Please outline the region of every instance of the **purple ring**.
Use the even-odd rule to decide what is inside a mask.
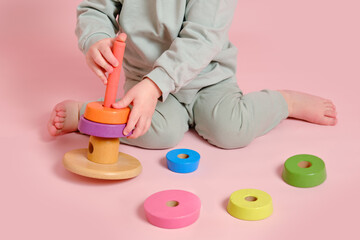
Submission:
[[[125,129],[126,124],[107,124],[99,123],[88,120],[82,115],[79,122],[78,128],[80,132],[89,135],[98,137],[109,138],[117,138],[126,137],[123,133],[124,127]],[[131,135],[132,131],[127,135],[127,136]]]

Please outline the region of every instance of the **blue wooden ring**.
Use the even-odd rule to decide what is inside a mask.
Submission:
[[[107,124],[99,123],[88,120],[83,117],[85,116],[81,116],[80,119],[78,127],[79,131],[82,133],[93,136],[107,138],[117,138],[126,137],[123,133],[124,127],[125,129],[126,124]],[[131,135],[132,133],[131,131],[127,136]]]
[[[194,172],[198,167],[200,159],[200,154],[197,152],[193,150],[189,149],[175,149],[170,151],[166,154],[167,162],[168,169],[174,172],[181,173],[187,173]]]

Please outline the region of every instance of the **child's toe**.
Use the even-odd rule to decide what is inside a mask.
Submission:
[[[63,118],[67,117],[66,116],[66,112],[64,111],[57,111],[56,114],[56,116]]]
[[[54,125],[57,130],[61,130],[64,126],[64,123],[55,123]]]
[[[337,121],[337,119],[333,117],[329,117],[325,116],[324,119],[324,124],[327,125],[333,126],[336,125]]]
[[[57,123],[62,123],[66,120],[64,119],[66,118],[57,116],[54,118],[54,122]]]
[[[334,118],[337,116],[337,112],[332,109],[327,109],[326,111],[325,109],[324,116],[325,116],[329,117]]]

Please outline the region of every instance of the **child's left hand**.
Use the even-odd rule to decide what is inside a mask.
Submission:
[[[148,130],[151,124],[152,116],[155,110],[158,99],[162,94],[161,90],[158,87],[151,79],[146,78],[140,82],[130,89],[124,96],[121,100],[111,105],[115,108],[122,108],[126,107],[130,104],[134,105],[133,106],[132,110],[131,110],[127,124],[123,132],[124,135],[128,135],[128,133],[135,128],[132,135],[127,138],[136,138],[145,134]]]

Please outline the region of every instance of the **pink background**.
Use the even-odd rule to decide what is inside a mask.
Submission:
[[[89,137],[75,133],[56,138],[48,137],[46,126],[51,109],[56,103],[65,99],[92,100],[102,96],[105,88],[87,67],[83,56],[77,48],[77,41],[74,34],[75,19],[75,9],[79,1],[4,1],[0,1],[0,50],[1,108],[0,131],[1,156],[0,239],[236,239],[303,239],[354,238],[358,233],[360,209],[359,139],[360,131],[359,125],[360,109],[358,104],[360,72],[359,0],[332,1],[326,0],[307,0],[299,1],[277,0],[239,0],[230,34],[233,42],[239,49],[237,76],[242,89],[247,92],[268,88],[300,90],[332,99],[337,105],[339,121],[337,127],[326,127],[293,120],[286,120],[268,134],[256,140],[246,148],[234,150],[222,150],[210,145],[192,132],[188,133],[177,147],[197,150],[202,156],[199,168],[195,173],[182,175],[173,173],[166,168],[164,157],[168,150],[146,150],[123,145],[120,150],[138,158],[142,163],[144,170],[140,176],[132,180],[111,182],[88,179],[68,172],[62,165],[62,158],[65,152],[87,146]],[[146,221],[142,205],[145,199],[153,193],[167,189],[179,189],[193,192],[202,199],[202,208],[200,217],[196,223],[184,229],[168,230],[155,227]],[[314,154],[322,158],[326,163],[328,178],[321,186],[308,189],[294,188],[284,183],[280,176],[283,162],[290,156],[300,153]],[[244,188],[256,188],[269,193],[273,198],[274,214],[266,220],[250,222],[233,218],[225,210],[228,198],[232,192]]]

